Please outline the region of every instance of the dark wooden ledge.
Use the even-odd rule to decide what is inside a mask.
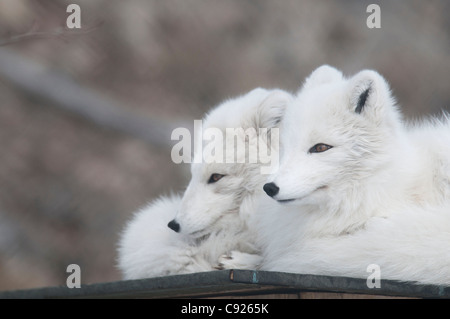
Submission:
[[[368,298],[391,297],[418,298],[450,298],[450,286],[420,285],[409,283],[385,280],[381,280],[381,288],[368,288],[364,279],[296,274],[275,272],[244,270],[223,270],[217,271],[135,280],[122,281],[84,285],[80,288],[50,287],[26,290],[8,291],[0,292],[0,298],[158,298],[297,298]]]

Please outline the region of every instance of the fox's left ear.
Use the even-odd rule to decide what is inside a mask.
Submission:
[[[329,83],[336,82],[340,81],[344,79],[342,72],[335,68],[331,66],[327,65],[322,65],[313,71],[306,79],[301,89],[305,89]]]
[[[390,104],[393,104],[393,100],[391,97],[389,86],[385,79],[377,72],[369,70],[364,70],[355,75],[349,82],[350,86],[350,106],[353,111],[358,114],[366,114],[372,116],[380,116],[385,113],[385,109],[389,108]]]
[[[292,95],[288,92],[281,90],[277,89],[271,91],[263,100],[259,106],[258,105],[255,121],[256,121],[255,126],[257,128],[271,128],[278,127],[284,115],[286,107],[292,99]]]

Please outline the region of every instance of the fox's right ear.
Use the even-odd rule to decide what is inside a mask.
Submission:
[[[312,72],[311,74],[305,81],[303,88],[308,88],[323,84],[336,82],[344,79],[342,72],[341,72],[335,68],[328,65],[322,65]]]

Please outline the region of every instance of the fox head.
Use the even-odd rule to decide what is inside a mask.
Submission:
[[[358,200],[349,199],[349,195],[357,197],[359,193],[361,182],[381,173],[401,146],[400,129],[402,121],[387,83],[381,75],[374,71],[364,70],[347,79],[336,69],[325,65],[317,69],[309,76],[293,101],[288,105],[282,125],[280,169],[268,179],[270,183],[264,184],[264,189],[269,196],[281,203],[293,203],[290,205],[335,205],[347,199],[348,205],[358,205]]]
[[[256,192],[261,192],[268,175],[262,175],[260,169],[262,164],[260,160],[250,161],[250,157],[263,146],[269,146],[273,152],[278,152],[277,142],[270,144],[271,129],[278,128],[286,106],[292,97],[289,93],[279,90],[268,90],[259,88],[237,98],[226,101],[214,109],[204,120],[202,130],[197,136],[203,136],[203,141],[198,140],[196,144],[204,147],[194,150],[194,160],[191,166],[191,180],[183,196],[180,208],[175,217],[167,226],[176,231],[197,238],[207,235],[214,231],[219,231],[226,225],[231,228],[245,220],[243,210],[244,202]],[[212,138],[206,138],[212,127],[221,134]],[[223,156],[223,161],[218,162],[210,159],[218,152]],[[227,131],[231,129],[234,134],[230,137]],[[211,152],[206,151],[212,149],[216,150]]]

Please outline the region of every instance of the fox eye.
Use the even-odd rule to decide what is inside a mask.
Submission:
[[[319,143],[310,148],[309,153],[319,153],[324,152],[332,148],[334,146],[326,145],[328,144]]]
[[[224,175],[215,173],[211,175],[208,181],[208,184],[214,183],[218,181],[223,177],[226,175]]]

